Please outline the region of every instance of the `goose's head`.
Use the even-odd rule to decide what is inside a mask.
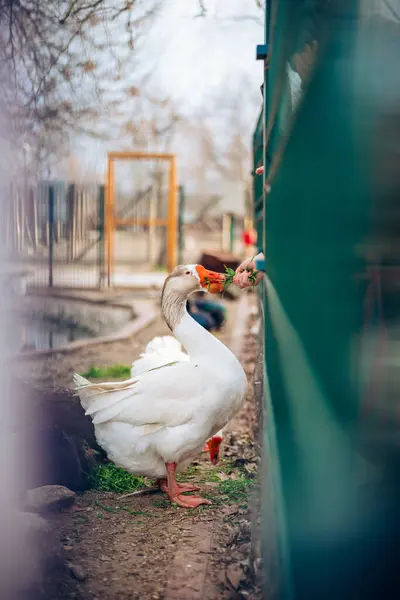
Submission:
[[[201,265],[178,265],[172,272],[166,280],[164,286],[164,292],[173,293],[179,296],[187,297],[191,294],[197,291],[203,291],[213,293],[222,292],[224,288],[225,275],[208,270]]]
[[[186,313],[186,305],[189,295],[197,291],[208,291],[211,293],[222,292],[224,288],[225,275],[208,270],[200,265],[178,265],[172,272],[165,281],[162,293],[161,304],[164,317],[169,327],[173,332]]]

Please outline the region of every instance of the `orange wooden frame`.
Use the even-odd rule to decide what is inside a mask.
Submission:
[[[114,265],[115,230],[118,225],[149,224],[167,227],[167,262],[168,270],[171,271],[175,266],[177,246],[177,185],[176,158],[174,154],[160,153],[151,153],[135,151],[108,152],[106,192],[105,221],[105,233],[107,264],[107,278],[108,286],[111,287],[112,275]],[[154,219],[152,220],[140,219],[140,223],[135,219],[117,219],[115,212],[115,162],[120,160],[161,160],[169,162],[170,166],[169,175],[169,186],[168,215],[167,219]]]

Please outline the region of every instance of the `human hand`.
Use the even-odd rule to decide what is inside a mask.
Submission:
[[[259,284],[262,278],[263,274],[261,271],[257,272],[255,277],[253,276],[254,270],[246,270],[238,274],[237,273],[233,279],[233,283],[239,287],[240,289],[244,289],[249,287],[253,287]]]
[[[264,173],[264,166],[261,166],[257,168],[255,172],[258,175],[260,175]]]
[[[259,253],[259,254],[246,259],[238,266],[236,270],[236,274],[239,274],[245,271],[254,271],[256,267],[256,260],[258,259],[262,259],[264,258],[263,253]]]
[[[251,257],[242,262],[236,270],[236,274],[233,281],[238,287],[242,289],[256,285],[261,281],[262,277],[262,272],[257,272],[255,279],[253,275],[256,268],[256,259],[263,259],[263,254],[261,253],[254,257]]]
[[[235,273],[237,274],[235,275],[239,275],[239,274],[249,270],[252,271],[255,269],[255,258],[254,256],[244,260],[237,268]]]

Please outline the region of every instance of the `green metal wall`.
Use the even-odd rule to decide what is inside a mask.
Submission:
[[[382,107],[377,98],[377,88],[394,80],[389,72],[386,23],[363,11],[363,4],[352,0],[269,0],[266,17],[266,39],[269,49],[269,64],[265,81],[265,104],[254,134],[254,167],[265,163],[264,180],[254,177],[255,220],[260,244],[265,252],[268,278],[259,287],[265,325],[265,416],[263,510],[266,598],[327,599],[398,597],[398,590],[392,580],[396,572],[390,569],[392,539],[388,541],[386,517],[390,511],[393,533],[400,530],[396,511],[392,512],[393,499],[399,497],[384,457],[375,455],[372,462],[364,443],[366,422],[360,417],[366,384],[360,375],[358,345],[364,323],[364,304],[371,258],[366,250],[373,227],[374,190],[373,171],[376,146],[373,142]],[[289,65],[303,72],[300,102],[292,98]],[[366,487],[361,476],[372,469],[379,474]],[[307,48],[316,51],[311,66],[303,67]],[[270,194],[263,193],[264,183],[272,185]],[[383,494],[385,510],[375,499]]]

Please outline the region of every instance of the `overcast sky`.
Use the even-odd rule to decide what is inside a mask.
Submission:
[[[208,95],[225,81],[234,77],[241,79],[244,74],[251,80],[255,87],[259,87],[262,77],[262,67],[255,59],[256,44],[263,42],[262,12],[256,7],[255,0],[206,0],[208,11],[207,16],[202,18],[194,18],[199,13],[197,0],[165,0],[165,5],[150,34],[149,45],[152,49],[152,54],[159,57],[157,73],[161,88],[170,95],[182,101],[187,110],[202,104]]]
[[[196,18],[200,10],[197,0],[164,0],[163,6],[142,43],[139,58],[141,67],[151,74],[148,83],[150,93],[169,98],[179,105],[179,112],[186,116],[200,112],[217,92],[237,81],[249,86],[249,139],[251,139],[252,128],[256,120],[261,98],[256,94],[262,81],[262,64],[255,60],[256,45],[263,42],[264,33],[262,11],[257,8],[255,0],[205,0],[207,16]],[[74,144],[75,154],[89,172],[104,173],[106,151],[112,149],[109,143],[79,139]]]

